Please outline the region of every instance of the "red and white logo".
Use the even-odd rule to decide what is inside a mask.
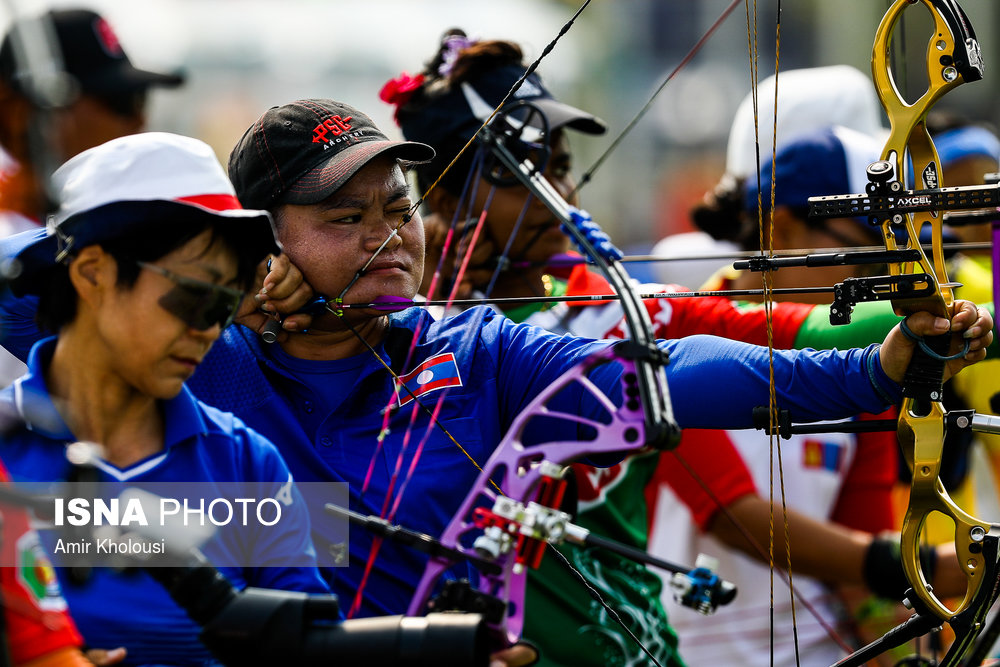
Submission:
[[[95,22],[94,27],[95,33],[102,48],[107,55],[117,58],[120,58],[124,53],[117,36],[108,22],[102,18],[98,18]]]
[[[350,131],[352,128],[350,122],[354,119],[350,116],[344,118],[339,115],[335,115],[325,120],[314,128],[312,143],[326,143],[330,140]]]

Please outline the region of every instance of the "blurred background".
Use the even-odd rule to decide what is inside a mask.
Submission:
[[[136,66],[159,70],[184,69],[189,79],[182,89],[152,93],[149,128],[192,135],[213,144],[222,162],[241,134],[266,108],[302,97],[332,97],[362,108],[390,135],[398,135],[389,107],[377,98],[383,83],[403,71],[416,73],[435,51],[441,34],[449,27],[462,27],[470,36],[516,40],[533,60],[579,7],[583,0],[373,0],[355,4],[339,0],[103,0],[77,1],[9,0],[0,3],[0,26],[5,30],[13,11],[30,16],[51,7],[90,7],[109,19]],[[722,175],[726,137],[737,105],[751,88],[746,7],[741,3],[701,51],[663,90],[646,116],[582,191],[582,203],[620,245],[639,252],[666,234],[690,230],[686,210]],[[612,131],[605,137],[572,136],[577,175],[592,164],[729,4],[731,0],[595,0],[539,68],[554,95],[607,120]],[[847,63],[869,74],[872,43],[877,25],[890,3],[886,0],[784,0],[781,14],[780,70]],[[996,84],[990,65],[1000,60],[996,36],[1000,9],[992,0],[963,0],[962,4],[978,34],[987,66],[987,79],[953,91],[938,105],[993,124],[1000,121]],[[897,80],[913,88],[926,86],[923,63],[931,23],[922,8],[906,11],[906,23],[894,46],[900,54]],[[774,74],[776,0],[757,2],[758,78]]]

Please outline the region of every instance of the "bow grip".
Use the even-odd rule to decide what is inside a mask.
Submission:
[[[589,213],[575,207],[568,207],[568,214],[569,220],[563,225],[572,225],[591,245],[598,255],[608,262],[620,261],[624,255],[612,242],[609,237],[593,220]],[[570,233],[571,238],[576,239],[576,235]],[[586,249],[581,247],[585,253]]]
[[[925,403],[941,401],[943,394],[943,382],[944,360],[940,358],[947,356],[950,346],[952,337],[951,332],[937,336],[925,337],[924,341],[927,347],[940,356],[936,358],[924,351],[923,347],[918,345],[914,349],[912,358],[906,370],[902,384],[904,397]]]

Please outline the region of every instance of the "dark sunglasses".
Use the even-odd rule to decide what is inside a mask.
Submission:
[[[184,323],[197,330],[204,331],[217,324],[223,329],[229,325],[235,316],[244,295],[242,291],[180,275],[154,264],[139,261],[135,262],[140,268],[150,270],[167,278],[176,285],[157,302],[163,309],[181,319]]]

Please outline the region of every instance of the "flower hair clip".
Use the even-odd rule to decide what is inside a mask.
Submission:
[[[441,56],[442,61],[438,68],[438,74],[443,77],[447,77],[451,72],[462,50],[466,49],[478,43],[478,39],[455,34],[444,38]]]
[[[425,78],[423,74],[412,76],[404,72],[397,77],[386,82],[379,93],[379,98],[383,101],[395,106],[394,118],[398,126],[399,123],[398,114],[401,107],[405,105],[416,91],[424,84]]]

